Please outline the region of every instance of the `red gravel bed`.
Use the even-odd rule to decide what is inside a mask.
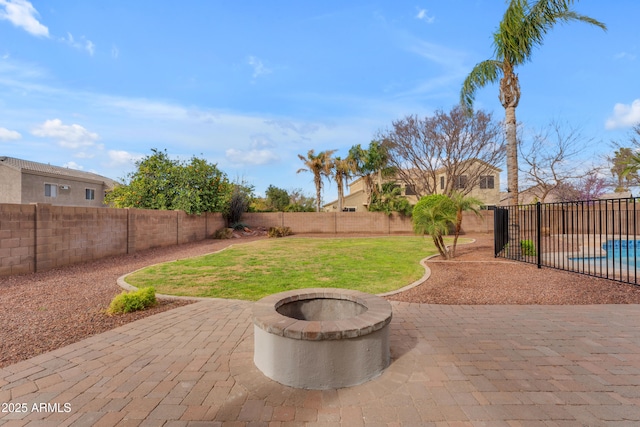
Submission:
[[[173,247],[150,250],[131,255],[115,257],[34,274],[0,278],[0,368],[78,341],[89,336],[109,330],[132,321],[190,303],[186,301],[165,300],[150,310],[117,316],[109,316],[104,313],[113,297],[122,291],[116,284],[116,279],[122,275],[151,264],[205,254],[219,250],[232,244],[245,243],[262,237],[246,237],[241,239],[211,240]],[[494,259],[492,247],[492,235],[478,235],[476,244],[458,246],[458,255],[454,260],[442,261],[434,260],[427,262],[433,274],[426,282],[410,290],[387,298],[391,300],[422,303],[445,304],[599,304],[640,303],[640,287],[549,269],[539,269],[531,265]]]

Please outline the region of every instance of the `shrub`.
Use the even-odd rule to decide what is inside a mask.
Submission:
[[[291,229],[288,227],[270,227],[268,231],[268,237],[284,237],[292,234]]]
[[[522,240],[520,241],[521,247],[521,251],[523,255],[531,256],[535,256],[536,254],[535,246],[532,240]]]
[[[157,304],[155,293],[155,289],[152,287],[145,287],[133,292],[124,291],[112,300],[107,311],[108,314],[121,314],[145,309],[153,306]]]
[[[233,229],[231,228],[221,228],[214,233],[213,238],[216,239],[229,239],[231,238],[233,233]]]

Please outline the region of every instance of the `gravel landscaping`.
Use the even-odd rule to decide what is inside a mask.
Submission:
[[[110,317],[104,313],[113,297],[122,291],[116,284],[116,279],[122,275],[151,264],[210,253],[230,245],[248,242],[262,237],[251,236],[240,239],[210,240],[174,247],[154,249],[130,255],[115,257],[40,273],[0,278],[0,368],[72,343],[132,321],[189,303],[189,301],[161,300],[159,305],[149,310]],[[451,261],[441,261],[436,258],[427,262],[432,274],[425,283],[410,290],[387,298],[391,300],[421,303],[446,304],[640,304],[640,287],[549,269],[538,269],[534,266],[493,258],[492,235],[477,235],[477,243],[458,246],[458,257]]]

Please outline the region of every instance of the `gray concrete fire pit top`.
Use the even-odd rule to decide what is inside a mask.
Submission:
[[[253,311],[254,324],[268,333],[288,338],[313,341],[334,340],[364,336],[383,328],[391,321],[392,310],[389,302],[377,296],[353,290],[326,288],[310,288],[289,291],[268,296],[263,298],[254,304]]]

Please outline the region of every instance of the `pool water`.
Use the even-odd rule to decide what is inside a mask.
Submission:
[[[639,269],[640,265],[640,240],[610,240],[602,245],[602,249],[606,251],[606,256],[582,257],[575,257],[569,258],[569,260],[588,265],[613,268],[620,267],[627,269]]]

